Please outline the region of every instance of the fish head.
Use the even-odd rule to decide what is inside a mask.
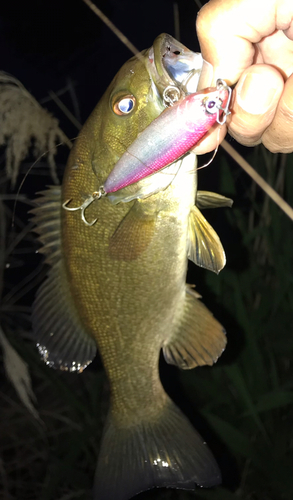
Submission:
[[[141,132],[165,109],[168,102],[165,91],[168,87],[170,97],[176,99],[187,93],[192,92],[197,84],[202,64],[201,55],[195,53],[187,48],[168,34],[161,34],[155,40],[151,48],[143,51],[132,58],[123,65],[111,83],[103,97],[92,114],[90,119],[94,144],[92,151],[91,162],[93,171],[102,184],[118,160]]]

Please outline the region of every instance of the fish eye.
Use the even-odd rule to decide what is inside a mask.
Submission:
[[[205,103],[205,105],[206,111],[210,114],[215,114],[222,104],[222,100],[220,98],[216,99],[208,98]]]
[[[120,97],[113,105],[113,110],[115,114],[122,116],[122,115],[126,115],[131,113],[135,106],[136,100],[134,96],[132,95],[128,95],[126,96]]]

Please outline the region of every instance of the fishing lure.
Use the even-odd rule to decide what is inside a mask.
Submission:
[[[102,186],[88,197],[80,207],[68,207],[71,199],[62,204],[64,209],[71,211],[81,210],[81,216],[84,223],[89,226],[93,225],[97,219],[90,222],[86,221],[85,211],[92,202],[137,182],[161,170],[176,161],[187,153],[199,142],[215,123],[222,125],[226,122],[231,98],[231,89],[224,80],[218,79],[215,88],[208,88],[201,92],[188,95],[180,101],[174,91],[174,102],[170,97],[170,93],[166,95],[165,101],[169,103],[169,107],[142,131],[117,162]]]

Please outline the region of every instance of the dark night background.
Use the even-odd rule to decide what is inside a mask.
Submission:
[[[233,210],[219,209],[206,215],[220,236],[227,254],[227,266],[218,277],[191,265],[187,282],[196,283],[205,303],[227,329],[229,346],[217,365],[187,372],[180,372],[162,362],[162,380],[168,392],[204,437],[214,453],[223,473],[223,486],[212,491],[198,490],[194,493],[161,490],[140,494],[141,499],[187,500],[193,498],[206,498],[212,500],[293,500],[293,435],[292,310],[293,306],[292,281],[292,223],[272,204],[230,158],[220,152],[211,166],[199,172],[200,188],[231,196],[235,201]],[[29,366],[34,391],[37,397],[36,407],[45,426],[38,424],[23,406],[1,369],[0,402],[3,417],[0,430],[0,500],[67,500],[75,498],[89,500],[101,432],[107,409],[109,388],[98,358],[83,376],[60,374],[43,365],[28,338],[30,327],[28,310],[32,302],[36,286],[43,278],[42,258],[34,253],[38,247],[35,237],[29,236],[6,258],[10,266],[4,273],[3,305],[0,309],[0,321],[6,336]],[[132,54],[81,0],[21,1],[2,1],[0,8],[0,69],[17,77],[39,102],[58,118],[61,128],[70,139],[76,137],[78,131],[48,95],[53,90],[73,114],[83,124],[117,71]],[[97,5],[139,50],[149,47],[158,34],[166,32],[174,36],[174,2],[170,0],[97,0]],[[293,199],[293,174],[292,155],[271,155],[261,147],[247,149],[228,139],[292,205]],[[195,29],[197,6],[193,0],[179,0],[180,41],[195,52],[199,50]],[[37,169],[26,178],[20,192],[29,198],[52,182],[47,169]],[[33,279],[33,287],[26,285],[14,309],[4,308],[5,296],[40,265],[40,272]],[[11,229],[12,200],[7,202],[6,247],[17,235],[17,228]],[[28,223],[27,206],[19,203],[15,212],[22,228]],[[62,149],[57,157],[58,173],[61,178],[68,150]],[[11,190],[3,172],[0,184],[2,197]],[[29,165],[28,161],[21,169],[15,193]],[[2,150],[1,167],[4,173],[4,158]]]
[[[81,121],[84,122],[110,81],[121,66],[132,54],[81,0],[55,0],[48,2],[36,1],[21,2],[15,0],[1,4],[1,31],[0,35],[1,47],[1,64],[3,69],[20,79],[36,98],[40,99],[47,95],[48,90],[57,91],[65,86],[68,78],[72,79],[75,84],[81,111]],[[156,36],[162,32],[167,32],[174,36],[174,23],[173,4],[172,0],[114,1],[99,1],[98,6],[131,41],[140,50],[150,47]],[[192,50],[199,50],[195,32],[195,20],[197,8],[192,0],[181,1],[179,7],[180,15],[181,41]]]

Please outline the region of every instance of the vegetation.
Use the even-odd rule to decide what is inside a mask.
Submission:
[[[220,209],[206,214],[220,235],[227,253],[227,267],[217,276],[191,266],[188,280],[197,284],[197,289],[203,294],[205,302],[227,329],[228,343],[226,351],[216,365],[185,372],[168,367],[162,361],[162,378],[168,391],[195,424],[213,450],[223,472],[223,486],[212,490],[198,490],[194,493],[169,490],[158,490],[140,494],[141,499],[185,500],[194,498],[216,500],[291,500],[293,491],[293,335],[293,238],[292,223],[240,169],[224,152],[219,152],[215,162],[205,170],[218,176],[218,192],[236,200],[233,209]],[[0,179],[0,323],[2,331],[3,362],[13,361],[12,373],[19,374],[13,386],[6,377],[2,378],[0,388],[1,422],[0,443],[0,498],[11,500],[89,500],[101,433],[107,411],[109,388],[99,359],[81,375],[54,372],[42,363],[31,339],[30,310],[35,290],[46,274],[40,257],[35,253],[38,248],[27,213],[33,204],[34,193],[52,182],[50,171],[56,180],[64,166],[57,162],[56,171],[42,160],[32,169],[17,198],[13,183],[21,184],[30,163],[19,163],[12,176],[2,155]],[[273,155],[260,146],[253,149],[241,149],[254,168],[293,206],[293,155]],[[25,368],[18,358],[11,356],[7,342],[14,348],[30,370],[32,392]],[[200,173],[200,188],[211,189],[209,180]],[[27,157],[34,153],[31,143],[27,141]],[[27,398],[25,407],[18,397]]]

